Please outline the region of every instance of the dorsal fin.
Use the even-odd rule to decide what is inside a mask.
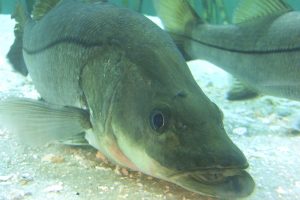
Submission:
[[[155,0],[154,3],[155,8],[159,17],[162,19],[165,29],[169,32],[180,34],[184,34],[186,30],[186,27],[189,23],[194,22],[200,22],[201,20],[200,18],[194,10],[186,0]]]
[[[32,18],[35,20],[39,20],[46,14],[62,0],[37,0],[33,8],[32,14]]]
[[[158,16],[162,20],[165,30],[170,34],[186,60],[192,60],[183,49],[185,38],[184,36],[190,34],[192,24],[200,23],[204,23],[197,13],[192,7],[187,0],[154,0],[153,2]]]
[[[271,16],[269,15],[280,14],[285,13],[291,11],[292,9],[288,4],[283,1],[285,0],[242,0],[238,6],[233,17],[233,23],[240,23],[262,17]]]
[[[32,18],[35,20],[40,20],[45,15],[53,8],[58,4],[65,0],[37,0],[33,8],[32,14]],[[109,1],[107,0],[77,0],[79,1],[89,3],[99,2],[103,2],[104,3]],[[69,1],[71,0],[67,0],[65,1]]]

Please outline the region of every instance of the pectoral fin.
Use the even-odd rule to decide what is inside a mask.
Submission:
[[[73,107],[67,107],[55,105],[40,101],[22,98],[10,98],[1,102],[0,103],[0,125],[12,132],[13,132],[20,136],[21,141],[33,145],[41,145],[53,142],[63,142],[70,143],[70,141],[80,141],[80,144],[84,143],[85,130],[90,129],[91,125],[89,119],[89,112],[85,110]]]
[[[253,98],[259,95],[259,93],[255,90],[247,85],[234,78],[233,77],[233,82],[230,89],[227,93],[227,99],[230,100],[242,100],[246,99]]]

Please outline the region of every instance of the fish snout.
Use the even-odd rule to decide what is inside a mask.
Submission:
[[[198,146],[201,157],[205,157],[207,160],[206,167],[212,168],[229,169],[246,169],[249,165],[247,160],[245,156],[242,151],[237,147],[229,137],[226,132],[224,128],[223,123],[219,123],[216,125],[210,125],[206,128],[207,132],[203,133],[204,137],[199,133],[196,135],[199,135],[199,142],[202,137],[207,142],[202,146]]]
[[[185,137],[181,140],[183,144],[182,152],[187,152],[184,158],[190,162],[181,163],[177,169],[178,170],[200,169],[198,168],[206,169],[210,168],[221,169],[246,169],[249,165],[247,160],[245,156],[241,150],[234,144],[228,136],[223,128],[208,128],[209,131],[205,132],[196,132],[187,134],[185,133]]]
[[[190,170],[187,168],[176,175],[170,177],[171,181],[189,190],[199,193],[203,193],[210,196],[232,199],[245,197],[251,194],[255,187],[255,183],[251,176],[244,170],[249,166],[247,159],[243,153],[230,139],[223,128],[216,126],[214,128],[210,127],[206,133],[206,137],[201,138],[207,142],[201,145],[196,145],[196,141],[191,143],[197,156],[194,160],[197,160]],[[200,137],[199,135],[205,135],[197,133],[196,135]]]
[[[216,155],[215,161],[217,165],[217,168],[234,169],[244,169],[248,168],[249,164],[245,156],[241,150],[234,144],[230,141],[228,141],[232,144],[228,145],[223,146],[225,147],[221,147],[217,150],[219,151],[214,153],[214,155]]]

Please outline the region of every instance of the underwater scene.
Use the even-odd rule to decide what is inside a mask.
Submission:
[[[300,25],[300,2],[296,0],[19,0],[0,0],[0,196],[0,200],[52,199],[65,200],[107,199],[184,200],[231,200],[238,199],[261,200],[300,200]]]

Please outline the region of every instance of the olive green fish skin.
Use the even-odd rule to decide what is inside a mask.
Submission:
[[[183,54],[188,59],[205,59],[217,65],[233,75],[255,91],[263,94],[267,94],[296,100],[300,100],[300,44],[299,40],[300,34],[300,26],[296,25],[300,22],[300,12],[293,11],[284,1],[276,0],[241,0],[239,5],[236,9],[233,20],[236,24],[222,25],[213,25],[204,23],[189,4],[188,1],[180,0],[166,0],[162,2],[158,0],[154,2],[158,12],[167,30],[173,37]]]
[[[214,25],[196,25],[190,28],[190,40],[186,43],[184,49],[192,58],[198,58],[205,59],[221,67],[241,80],[254,88],[261,93],[298,100],[300,100],[300,45],[299,41],[300,33],[300,26],[295,25],[300,21],[300,12],[290,12],[282,15],[272,16],[267,17],[250,21],[243,24],[218,26]]]
[[[222,120],[222,114],[218,107],[207,98],[195,81],[184,60],[169,36],[146,18],[129,10],[102,3],[88,4],[77,1],[63,1],[50,11],[39,21],[30,21],[26,24],[24,32],[23,51],[25,62],[36,89],[47,102],[58,105],[78,107],[89,111],[92,129],[86,131],[86,138],[90,144],[101,151],[113,162],[177,184],[193,191],[212,196],[238,197],[250,195],[254,187],[254,183],[250,175],[242,170],[249,166],[244,155],[231,141],[224,130]],[[223,169],[235,173],[221,179],[216,183],[208,178],[207,182],[192,181],[193,189],[188,181],[192,179],[184,173],[193,174],[197,171],[210,171],[223,175]],[[151,125],[151,112],[158,110],[164,115],[163,128],[155,131]],[[232,183],[237,183],[240,187],[231,187]],[[230,188],[229,191],[224,192],[224,188]],[[178,95],[181,91],[185,94]]]

